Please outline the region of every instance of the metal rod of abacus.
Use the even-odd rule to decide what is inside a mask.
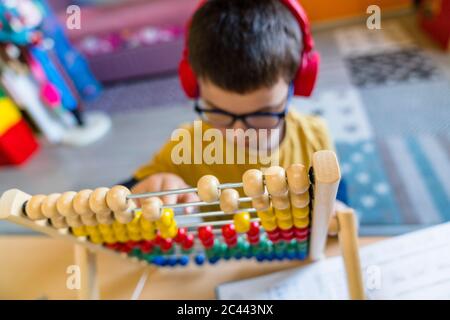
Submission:
[[[176,204],[169,204],[161,206],[162,209],[167,208],[175,209],[178,208],[182,208],[200,206],[204,206],[219,205],[220,201],[209,202],[199,201],[197,202],[178,203]],[[240,203],[245,202],[250,202],[253,200],[249,197],[242,197],[238,200]]]
[[[175,215],[177,221],[178,219],[179,218],[197,218],[195,217],[202,218],[206,217],[217,216],[232,215],[235,213],[226,213],[223,211],[213,211],[209,212],[201,212],[189,214],[183,214]],[[249,213],[253,213],[257,211],[256,209],[252,208],[244,208],[241,210]]]
[[[144,198],[155,197],[159,197],[167,195],[183,194],[188,193],[195,193],[199,190],[195,187],[190,187],[192,188],[186,188],[169,190],[154,192],[143,193],[137,194],[131,194],[127,196],[127,199],[135,199]],[[239,188],[243,186],[243,185],[242,181],[238,183],[229,183],[221,184],[217,187],[220,189],[233,188]]]
[[[211,227],[217,226],[221,226],[229,224],[233,224],[235,222],[232,220],[218,220],[220,221],[201,222],[197,222],[185,224],[181,224],[177,226],[180,228],[196,228],[206,226],[213,226]],[[254,222],[255,221],[259,222],[261,220],[258,218],[254,218],[250,219],[250,222]]]

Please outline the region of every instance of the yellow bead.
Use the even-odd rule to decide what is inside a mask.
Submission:
[[[261,219],[271,219],[275,217],[274,213],[272,209],[272,208],[267,209],[269,210],[257,211],[258,218],[259,217]]]
[[[156,228],[156,226],[154,222],[151,222],[146,219],[140,219],[140,225],[141,229],[146,231],[155,230]]]
[[[127,236],[126,235],[129,233],[125,230],[118,230],[113,233],[116,237],[123,235]]]
[[[116,235],[116,237],[118,241],[123,243],[124,242],[130,241],[129,240],[129,239],[127,235],[125,234],[119,234],[121,235]]]
[[[271,231],[275,230],[277,227],[276,218],[274,221],[268,220],[261,220],[261,224],[265,230],[270,232]]]
[[[310,212],[309,207],[310,206],[307,206],[303,208],[297,208],[293,207],[292,210],[292,214],[294,218],[301,219],[308,217]]]
[[[148,240],[153,240],[155,239],[157,234],[155,230],[147,230],[149,231],[144,231],[141,233],[143,238],[143,239]]]
[[[90,237],[89,237],[91,242],[95,244],[101,244],[103,243],[103,239],[99,234],[98,236],[90,235]]]
[[[135,226],[137,225],[133,225],[127,224],[127,228],[126,226],[127,231],[133,233],[133,232],[135,233],[140,231],[140,229],[139,225]]]
[[[300,219],[294,218],[294,224],[296,228],[304,228],[308,226],[310,221],[308,216],[305,218]]]
[[[130,233],[129,236],[130,239],[134,241],[139,241],[143,238],[142,237],[140,233]]]
[[[115,236],[114,235],[110,235],[108,236],[104,236],[104,242],[108,244],[112,244],[117,242],[117,240]]]
[[[92,234],[97,233],[98,233],[98,231],[97,226],[85,226],[87,233],[89,234],[94,233]]]
[[[292,228],[293,227],[293,223],[292,219],[288,220],[277,220],[278,223],[278,227],[283,230],[287,230]]]
[[[290,209],[289,207],[289,209],[285,209],[281,210],[278,209],[274,209],[275,215],[278,221],[279,220],[292,220],[292,215]]]
[[[178,232],[178,228],[177,228],[176,224],[173,224],[172,226],[166,229],[161,231],[161,236],[165,239],[171,238],[175,238]]]
[[[115,220],[112,225],[112,227],[114,230],[115,231],[120,230],[124,230],[126,228],[124,224],[121,223],[116,220]]]
[[[236,232],[240,233],[244,233],[248,231],[250,228],[250,214],[247,212],[238,212],[240,213],[236,213],[233,218],[234,223]]]
[[[165,209],[162,209],[160,218],[158,222],[163,226],[168,227],[170,227],[172,224],[174,220],[174,213],[172,209],[168,208],[163,208]]]
[[[73,235],[75,235],[77,237],[83,237],[87,236],[87,234],[86,230],[84,226],[80,227],[75,227],[71,228]]]
[[[109,234],[113,233],[112,232],[112,230],[110,226],[105,224],[99,224],[98,227],[99,232],[104,235]]]
[[[274,214],[273,216],[269,218],[265,217],[264,218],[260,217],[260,219],[263,223],[263,221],[265,222],[272,223],[276,224],[277,219]]]

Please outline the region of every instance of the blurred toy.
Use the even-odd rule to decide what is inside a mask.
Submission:
[[[4,91],[0,90],[0,165],[16,165],[21,164],[27,160],[38,148],[38,143],[34,138],[32,132],[25,121],[23,119],[19,110],[11,100],[6,96]]]
[[[425,0],[420,2],[420,22],[421,26],[443,49],[450,50],[450,0]]]
[[[74,145],[84,145],[96,141],[110,129],[110,120],[106,115],[99,113],[84,113],[82,106],[82,99],[95,97],[102,90],[99,84],[93,77],[84,59],[68,42],[61,27],[57,25],[56,20],[44,0],[18,0],[14,1],[0,0],[0,41],[3,45],[2,64],[2,84],[21,108],[30,113],[32,119],[50,142],[58,142]],[[25,93],[26,97],[20,97]]]

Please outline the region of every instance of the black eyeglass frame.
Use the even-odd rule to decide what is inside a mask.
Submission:
[[[236,115],[238,114],[231,113],[227,111],[219,109],[208,109],[202,108],[199,104],[199,99],[195,100],[194,105],[194,109],[197,114],[203,119],[202,115],[206,113],[215,114],[219,114],[228,116],[232,117],[232,118],[229,124],[225,124],[222,126],[232,126],[237,120],[241,120],[245,124],[247,128],[264,129],[272,129],[278,127],[281,121],[286,117],[291,99],[292,95],[292,89],[290,86],[289,90],[288,95],[286,99],[285,106],[284,110],[280,112],[258,112],[242,114]],[[277,118],[278,121],[276,125],[268,128],[256,128],[248,123],[247,118],[250,117],[257,117],[260,116],[271,116]]]

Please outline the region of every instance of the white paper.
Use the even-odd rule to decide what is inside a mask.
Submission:
[[[450,299],[450,223],[444,224],[383,241],[364,247],[360,251],[365,288],[368,299]],[[219,299],[348,299],[346,279],[342,257],[331,258],[303,267],[275,273],[260,277],[241,281],[223,284],[217,288],[217,295]]]

